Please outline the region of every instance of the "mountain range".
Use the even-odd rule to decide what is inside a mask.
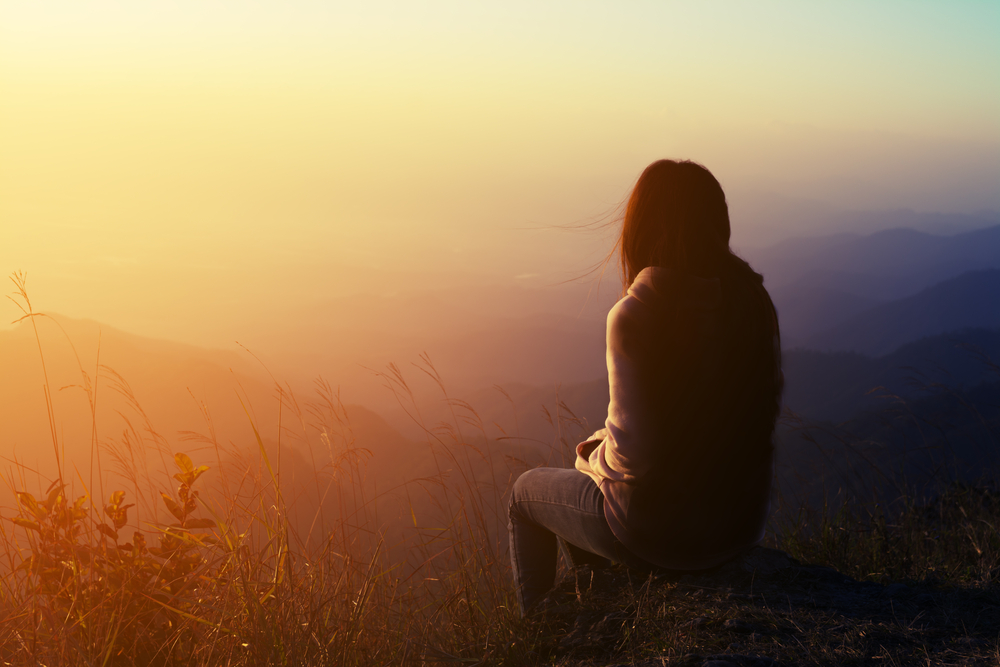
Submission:
[[[912,296],[873,306],[825,331],[806,338],[801,347],[818,350],[853,351],[873,356],[886,355],[908,342],[920,338],[968,328],[1000,328],[1000,269],[989,269],[965,273],[927,288]]]
[[[765,283],[778,309],[785,343],[791,346],[806,345],[810,338],[884,303],[913,295],[931,286],[970,271],[1000,268],[1000,224],[991,227],[948,236],[939,236],[908,229],[890,229],[866,236],[847,234],[786,240],[768,248],[745,253],[752,266],[765,276]]]
[[[139,337],[91,322],[56,317],[38,320],[56,417],[56,436],[66,457],[85,470],[91,461],[91,412],[84,386],[99,375],[96,416],[98,439],[106,451],[133,437],[157,450],[182,451],[218,460],[203,436],[214,431],[225,450],[254,456],[253,419],[268,447],[283,447],[305,476],[315,455],[295,433],[319,433],[310,412],[317,399],[311,382],[322,373],[341,392],[360,447],[371,452],[372,473],[391,483],[425,471],[428,434],[458,428],[464,438],[493,439],[509,458],[568,462],[575,443],[603,424],[609,397],[604,363],[604,323],[595,304],[581,316],[586,285],[551,291],[456,285],[410,299],[407,292],[339,300],[314,319],[303,316],[303,334],[289,321],[289,341],[303,349],[283,362],[299,368],[288,380],[276,369],[282,387],[280,430],[278,382],[249,354],[201,348]],[[945,237],[907,230],[786,241],[749,258],[776,299],[784,337],[785,404],[789,411],[809,423],[864,423],[865,416],[925,399],[944,389],[969,392],[992,381],[990,362],[1000,357],[1000,226]],[[18,460],[43,477],[51,475],[53,455],[40,359],[29,321],[0,333],[0,438],[8,461]],[[375,341],[384,355],[335,356],[355,343]],[[366,378],[375,387],[366,393],[354,391],[357,378]],[[420,358],[427,351],[442,381]]]

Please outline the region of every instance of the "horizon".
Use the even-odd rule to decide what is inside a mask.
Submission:
[[[643,167],[657,157],[694,158],[714,171],[729,196],[736,248],[756,248],[784,239],[848,230],[852,211],[974,214],[1000,210],[1000,47],[993,38],[1000,23],[997,6],[947,3],[813,6],[777,2],[752,8],[730,2],[700,4],[480,5],[441,2],[419,10],[399,2],[349,8],[302,2],[283,6],[184,3],[141,7],[119,2],[34,4],[0,1],[0,255],[0,272],[27,271],[33,298],[42,309],[95,320],[126,331],[204,346],[233,348],[232,341],[277,334],[275,323],[356,293],[438,288],[460,282],[538,287],[555,285],[599,262],[611,244],[609,234],[568,234],[560,229],[607,219]]]
[[[1000,25],[1000,8],[948,4],[812,7],[779,2],[752,9],[736,3],[609,5],[433,5],[420,11],[400,2],[341,9],[307,2],[278,7],[188,3],[139,7],[124,3],[34,5],[0,0],[0,272],[25,271],[34,308],[73,319],[84,367],[118,357],[150,394],[150,409],[175,428],[195,417],[185,385],[207,383],[205,399],[231,403],[218,367],[231,365],[264,396],[263,369],[301,389],[321,375],[343,390],[346,400],[386,413],[396,408],[372,370],[430,355],[452,391],[475,394],[495,385],[547,388],[585,384],[604,375],[604,318],[621,291],[616,270],[595,271],[615,243],[615,213],[645,164],[661,157],[692,158],[710,167],[728,194],[735,249],[763,273],[779,310],[786,345],[805,344],[853,318],[976,268],[995,267],[989,247],[955,247],[930,262],[903,249],[898,273],[884,273],[877,262],[841,275],[855,255],[803,267],[794,254],[815,251],[817,238],[866,238],[899,227],[933,234],[939,251],[966,232],[1000,224],[1000,46],[991,36]],[[65,386],[79,381],[60,332],[46,334]],[[31,362],[15,359],[7,394],[34,380]],[[0,310],[0,334],[21,313],[5,299]],[[892,250],[860,244],[852,251],[869,258]],[[70,415],[78,416],[72,392],[58,392]],[[23,422],[36,404],[11,414]],[[225,418],[239,432],[240,412]],[[145,353],[128,346],[151,340]]]
[[[0,277],[9,280],[0,311],[0,583],[0,655],[4,664],[206,665],[323,664],[637,665],[990,662],[1000,655],[1000,501],[1000,2],[643,0],[285,2],[0,0]],[[616,260],[624,205],[643,168],[659,158],[691,159],[712,170],[727,196],[733,257],[719,255],[720,201],[701,173],[653,182],[624,239],[623,272],[644,276],[624,291]],[[607,556],[610,567],[581,564],[571,543]]]

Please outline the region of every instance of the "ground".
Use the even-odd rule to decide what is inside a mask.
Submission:
[[[1000,589],[945,587],[932,580],[880,584],[853,580],[830,568],[799,563],[780,551],[758,548],[740,560],[715,571],[699,575],[641,574],[617,566],[605,569],[580,568],[570,571],[530,616],[529,623],[539,632],[538,657],[560,667],[696,665],[705,667],[795,665],[1000,665]]]

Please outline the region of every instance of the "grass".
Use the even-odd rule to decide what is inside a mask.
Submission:
[[[832,516],[827,512],[814,512],[812,521],[784,527],[778,534],[775,544],[800,561],[824,563],[856,579],[885,583],[897,581],[932,581],[950,585],[986,588],[1000,584],[1000,491],[991,480],[983,480],[979,485],[956,482],[934,497],[919,503],[910,497],[900,498],[894,507],[861,503],[846,503]]]
[[[506,494],[513,477],[529,466],[509,440],[490,439],[473,407],[448,395],[429,358],[417,366],[435,382],[452,413],[449,423],[422,427],[435,470],[405,487],[414,527],[404,529],[379,515],[387,491],[376,492],[367,470],[368,453],[356,446],[347,412],[332,387],[321,381],[309,402],[274,383],[279,410],[286,420],[273,439],[257,431],[249,449],[236,450],[214,434],[184,433],[172,444],[150,424],[125,380],[110,369],[78,370],[94,416],[99,383],[130,401],[136,415],[119,438],[100,440],[94,427],[90,475],[67,478],[46,380],[46,397],[58,474],[48,487],[28,489],[23,465],[5,479],[18,501],[0,520],[0,663],[12,665],[380,665],[701,664],[702,656],[726,652],[737,663],[751,653],[800,664],[986,664],[997,659],[995,628],[976,624],[1000,608],[1000,492],[988,484],[953,485],[924,501],[909,495],[889,505],[844,501],[836,511],[785,513],[770,542],[801,562],[831,566],[857,581],[804,565],[761,578],[725,571],[696,575],[646,577],[623,569],[568,571],[540,614],[522,621],[516,613],[506,543]],[[328,459],[310,461],[318,506],[305,522],[283,483],[282,439],[294,434]],[[418,424],[424,423],[404,374],[392,365],[379,376]],[[559,407],[555,459],[582,427],[565,405]],[[33,325],[37,318],[18,274],[18,302]],[[886,595],[888,582],[903,582],[906,594]],[[155,473],[150,457],[170,474]],[[122,488],[102,490],[117,478]]]
[[[424,430],[437,470],[410,485],[414,528],[403,533],[378,518],[379,500],[368,477],[366,452],[356,447],[347,412],[333,388],[320,381],[314,400],[304,403],[275,382],[275,394],[286,423],[279,425],[274,444],[254,426],[255,441],[249,451],[222,444],[210,426],[208,434],[184,433],[175,444],[156,431],[124,379],[108,367],[91,374],[80,367],[81,384],[95,414],[98,384],[117,392],[133,409],[120,438],[93,441],[98,483],[67,479],[46,379],[46,395],[58,473],[47,488],[27,489],[31,471],[17,464],[5,480],[17,499],[0,524],[4,568],[0,568],[0,662],[14,665],[195,665],[422,664],[432,659],[474,663],[486,654],[492,664],[526,664],[532,632],[516,616],[507,560],[504,494],[511,479],[528,464],[515,458],[500,460],[486,451],[485,430],[471,406],[443,394],[452,409],[452,423]],[[291,423],[299,425],[296,437],[311,444],[310,452],[329,452],[328,461],[314,461],[316,496],[336,502],[321,503],[305,531],[298,530],[303,509],[286,502],[281,459]],[[408,410],[417,407],[403,374],[393,366],[380,375]],[[33,311],[21,275],[14,276],[19,302],[31,324],[44,315]],[[180,447],[215,453],[211,461],[193,460]],[[224,492],[201,494],[206,472]],[[98,490],[115,478],[122,484],[102,498]],[[419,367],[444,387],[428,359]],[[336,516],[319,515],[333,506]]]

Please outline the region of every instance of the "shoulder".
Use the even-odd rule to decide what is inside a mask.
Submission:
[[[626,329],[642,325],[651,317],[657,308],[661,307],[662,295],[658,293],[658,287],[654,282],[654,273],[657,269],[649,267],[640,272],[628,289],[626,295],[617,302],[608,314],[608,329]]]
[[[625,333],[640,330],[648,323],[653,316],[653,307],[630,294],[622,298],[613,306],[608,315],[607,323],[609,335],[612,331]]]
[[[608,315],[608,329],[642,326],[652,319],[668,314],[676,314],[680,311],[710,311],[720,309],[722,300],[721,283],[720,278],[706,278],[680,273],[664,267],[648,267],[639,273],[625,296],[616,303]]]
[[[616,303],[609,313],[607,321],[606,341],[609,358],[621,359],[630,358],[641,358],[648,354],[648,350],[651,346],[656,315],[651,306],[631,295],[627,295]]]

